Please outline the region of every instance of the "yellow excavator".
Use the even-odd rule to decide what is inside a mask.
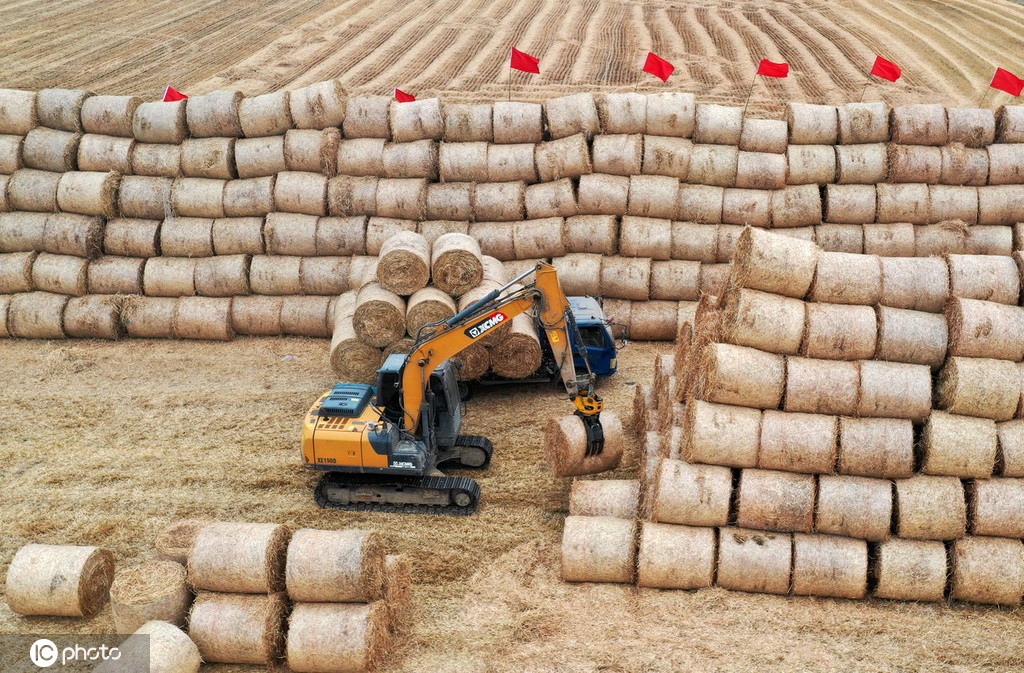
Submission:
[[[490,463],[493,447],[488,438],[462,434],[462,403],[452,358],[497,327],[526,312],[531,312],[546,336],[565,389],[587,431],[587,455],[599,455],[605,441],[599,416],[604,404],[595,391],[596,375],[592,372],[569,301],[560,286],[555,267],[541,262],[445,321],[423,326],[411,353],[390,355],[377,373],[377,386],[340,382],[317,400],[303,420],[302,456],[305,467],[324,472],[315,490],[316,503],[326,508],[465,515],[475,511],[480,495],[479,483],[469,477],[445,475],[439,468],[485,469]],[[578,374],[572,345],[576,345],[584,364]]]

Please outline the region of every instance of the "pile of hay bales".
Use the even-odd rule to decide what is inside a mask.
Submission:
[[[583,581],[631,581],[581,573],[572,561],[582,548],[636,557],[636,584],[662,588],[695,588],[712,585],[761,593],[941,601],[947,596],[970,602],[1018,605],[1024,593],[1024,546],[1017,521],[1024,515],[1024,481],[1018,468],[1024,340],[1019,273],[1010,258],[960,255],[920,259],[829,253],[812,244],[747,228],[738,241],[728,281],[719,297],[702,296],[693,321],[682,328],[673,354],[659,357],[652,386],[637,386],[632,429],[642,435],[645,455],[640,469],[640,520],[637,541],[567,519],[563,577]]]

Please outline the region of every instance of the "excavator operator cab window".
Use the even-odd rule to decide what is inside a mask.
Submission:
[[[596,325],[578,327],[584,347],[604,348],[608,347],[606,332],[602,326]]]

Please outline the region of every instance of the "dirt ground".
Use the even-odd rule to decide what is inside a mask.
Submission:
[[[372,527],[382,532],[390,550],[410,554],[414,565],[414,619],[410,632],[394,644],[384,672],[638,671],[1009,671],[1024,668],[1024,623],[1021,610],[746,595],[715,589],[692,592],[642,590],[622,585],[564,585],[559,580],[559,543],[570,483],[550,477],[542,456],[542,428],[547,418],[569,411],[552,386],[531,386],[479,391],[468,403],[467,432],[490,435],[496,447],[494,464],[481,478],[484,499],[475,517],[449,518],[321,511],[311,501],[314,478],[299,467],[299,422],[309,403],[334,382],[325,366],[327,342],[301,339],[245,339],[229,344],[145,341],[122,343],[6,341],[0,352],[0,575],[5,575],[12,553],[25,542],[96,544],[112,548],[121,567],[154,558],[153,539],[163,525],[181,516],[277,522],[296,527]],[[630,344],[621,356],[621,371],[602,388],[611,410],[627,413],[635,383],[649,377],[655,356],[669,344]],[[114,630],[108,608],[93,620],[20,618],[0,602],[0,632],[100,633]],[[635,444],[622,469],[605,477],[636,476]],[[264,670],[257,667],[206,666],[219,673]]]
[[[648,49],[677,65],[670,87],[699,93],[704,100],[743,102],[758,59],[786,60],[793,67],[789,79],[758,82],[751,109],[777,114],[786,100],[833,103],[855,100],[923,101],[974,107],[982,102],[996,65],[1017,69],[1024,44],[1024,8],[1007,0],[413,0],[270,0],[254,3],[238,0],[68,1],[7,0],[0,13],[1,87],[33,89],[54,86],[86,87],[100,93],[139,95],[153,100],[170,83],[191,94],[235,87],[250,95],[337,77],[353,92],[390,94],[395,85],[422,97],[442,92],[448,99],[499,98],[507,95],[509,48],[514,46],[540,57],[540,76],[515,75],[512,94],[519,99],[540,99],[566,91],[612,89],[658,90],[662,84],[639,70]],[[868,71],[877,53],[901,63],[905,76],[896,84],[874,81],[865,92]],[[1011,103],[1009,95],[991,92],[987,105]]]

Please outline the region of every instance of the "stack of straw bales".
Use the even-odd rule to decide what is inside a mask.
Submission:
[[[1023,482],[1013,466],[1021,402],[1024,309],[1018,306],[1020,288],[1017,270],[1009,258],[953,255],[924,259],[892,259],[825,252],[813,245],[748,228],[740,238],[726,289],[720,298],[702,297],[693,323],[683,327],[674,354],[660,358],[653,386],[638,387],[633,428],[644,436],[645,459],[641,468],[642,518],[636,561],[638,585],[666,588],[696,588],[713,584],[733,589],[768,593],[942,601],[947,594],[962,601],[1018,605],[1024,592],[1024,545],[1016,522],[1024,513]]]

